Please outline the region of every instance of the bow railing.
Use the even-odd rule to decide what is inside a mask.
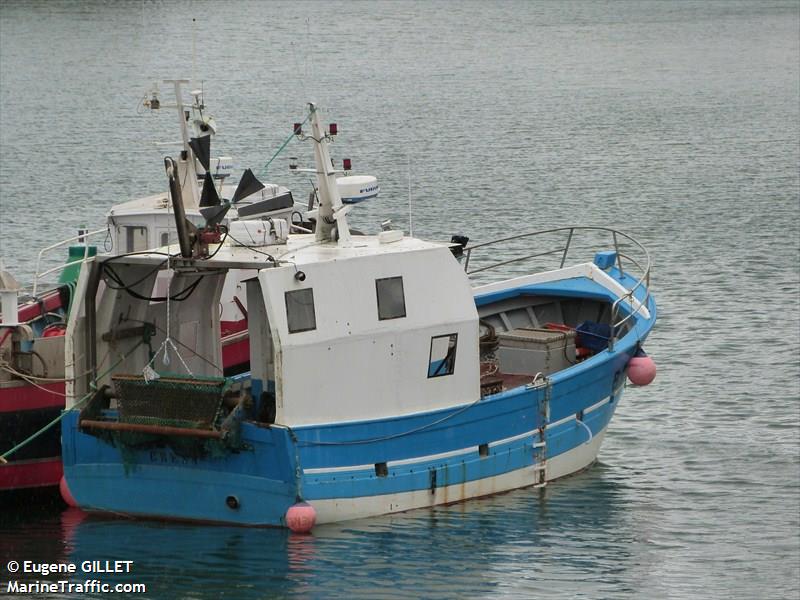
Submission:
[[[612,335],[608,343],[612,347],[620,327],[626,323],[638,312],[639,308],[646,305],[650,296],[651,259],[647,250],[640,242],[627,233],[611,228],[594,226],[561,227],[514,235],[477,244],[464,248],[462,262],[467,275],[475,279],[474,275],[505,267],[506,271],[515,271],[517,266],[538,260],[538,267],[532,272],[540,272],[564,267],[571,253],[576,256],[579,252],[590,252],[587,258],[590,263],[594,252],[612,247],[616,255],[616,266],[621,274],[625,274],[636,281],[631,285],[620,282],[627,291],[613,302],[611,313]],[[630,303],[631,311],[620,319],[620,307],[625,301]],[[640,300],[634,296],[639,289],[644,289],[644,295]],[[530,267],[526,265],[526,274],[531,273]],[[493,260],[499,256],[503,256],[503,260]],[[607,236],[605,241],[597,238]]]

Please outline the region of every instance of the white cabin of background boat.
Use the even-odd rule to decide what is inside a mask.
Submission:
[[[171,207],[168,194],[162,193],[130,201],[113,207],[108,216],[108,222],[111,233],[112,246],[118,253],[140,251],[156,247],[165,246],[176,241],[174,233],[174,219],[171,214]],[[202,226],[203,218],[199,213],[198,160],[189,144],[190,138],[187,115],[188,111],[183,103],[182,84],[190,84],[189,80],[163,80],[163,83],[174,85],[175,104],[159,103],[157,110],[175,108],[181,134],[181,153],[175,161],[178,169],[178,178],[181,183],[181,194],[183,205],[189,219],[198,227]],[[196,112],[202,105],[199,95],[195,95],[191,110]],[[195,137],[210,135],[210,131],[205,133],[197,129],[193,132]]]
[[[115,205],[107,216],[112,246],[116,253],[130,252],[165,246],[176,242],[171,204],[168,193],[161,193]],[[216,134],[215,126],[203,129],[203,124],[213,123],[213,118],[203,113],[204,105],[199,91],[193,91],[194,100],[190,106],[183,103],[182,86],[188,80],[164,80],[164,83],[173,84],[176,101],[170,104],[159,102],[159,109],[176,109],[181,133],[181,153],[173,157],[178,169],[178,178],[181,183],[181,195],[187,218],[197,227],[203,227],[204,220],[199,211],[200,197],[200,182],[206,171],[190,144],[190,139]],[[336,175],[342,172],[333,170],[327,145],[319,143],[327,135],[319,120],[319,113],[314,104],[309,104],[309,118],[312,122],[312,135],[315,142],[315,152],[327,155],[321,163],[329,166],[323,170],[315,169],[319,197],[326,196],[331,199],[330,208],[319,207],[319,211],[324,218],[322,230],[317,232],[317,241],[329,240],[332,234],[344,244],[351,242],[349,227],[345,216],[352,206],[343,204]],[[289,189],[276,184],[266,183],[263,190],[249,196],[233,206],[228,218],[240,220],[268,217],[289,219],[296,207],[251,210],[251,206],[259,202],[289,194]],[[220,195],[233,193],[233,185],[222,184],[230,174],[231,157],[210,157]],[[359,176],[342,179],[352,183]],[[240,213],[237,209],[247,210]]]

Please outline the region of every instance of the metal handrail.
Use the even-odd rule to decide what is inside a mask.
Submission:
[[[41,260],[45,253],[75,241],[83,241],[92,236],[108,232],[108,227],[92,231],[82,232],[77,235],[46,247],[39,251],[37,258],[34,279],[32,295],[35,297],[37,293],[39,280],[40,278],[53,272],[77,264],[84,262],[88,257],[89,245],[85,244],[84,254],[83,258],[53,267],[40,273]]]
[[[560,253],[567,248],[562,249],[558,249],[551,251],[533,254],[522,257],[511,259],[490,265],[490,266],[479,268],[469,272],[468,275],[484,271],[493,269],[497,267],[538,257],[540,257]]]
[[[632,287],[625,287],[626,293],[613,302],[611,315],[612,331],[608,346],[612,349],[618,329],[636,314],[642,306],[646,305],[650,297],[650,283],[651,261],[649,253],[641,243],[627,233],[607,227],[595,226],[573,226],[554,228],[510,236],[478,244],[465,248],[464,268],[467,275],[483,272],[513,263],[554,254],[562,254],[559,267],[563,269],[576,232],[597,231],[611,234],[618,268],[621,274],[624,273],[622,262],[623,258],[636,268],[641,275]],[[556,249],[505,260],[471,270],[469,268],[473,253],[477,249],[486,248],[512,241],[555,233],[567,232],[567,242]],[[620,236],[638,248],[644,258],[637,259],[620,251]],[[618,321],[620,303],[630,301],[632,311],[627,315]],[[634,297],[634,293],[643,286],[646,292],[641,302]]]

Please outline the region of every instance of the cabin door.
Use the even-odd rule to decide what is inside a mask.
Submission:
[[[270,325],[264,301],[264,295],[258,277],[245,280],[247,301],[250,360],[253,399],[256,405],[257,420],[261,422],[274,423],[276,416],[276,401],[274,347]]]

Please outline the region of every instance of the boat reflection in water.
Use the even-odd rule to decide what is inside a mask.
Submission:
[[[202,526],[162,522],[106,518],[71,509],[62,514],[64,559],[79,565],[86,560],[134,560],[131,573],[100,576],[105,582],[143,582],[155,597],[223,598],[324,597],[372,598],[381,597],[415,597],[424,588],[426,598],[472,597],[501,592],[530,597],[544,581],[567,580],[599,593],[629,579],[631,568],[641,568],[646,578],[647,551],[631,541],[638,536],[624,509],[629,500],[627,489],[601,466],[541,489],[526,489],[465,503],[316,527],[313,535],[294,534],[285,529]],[[616,531],[617,542],[609,544],[608,531]],[[484,557],[481,568],[475,569],[477,557]]]

